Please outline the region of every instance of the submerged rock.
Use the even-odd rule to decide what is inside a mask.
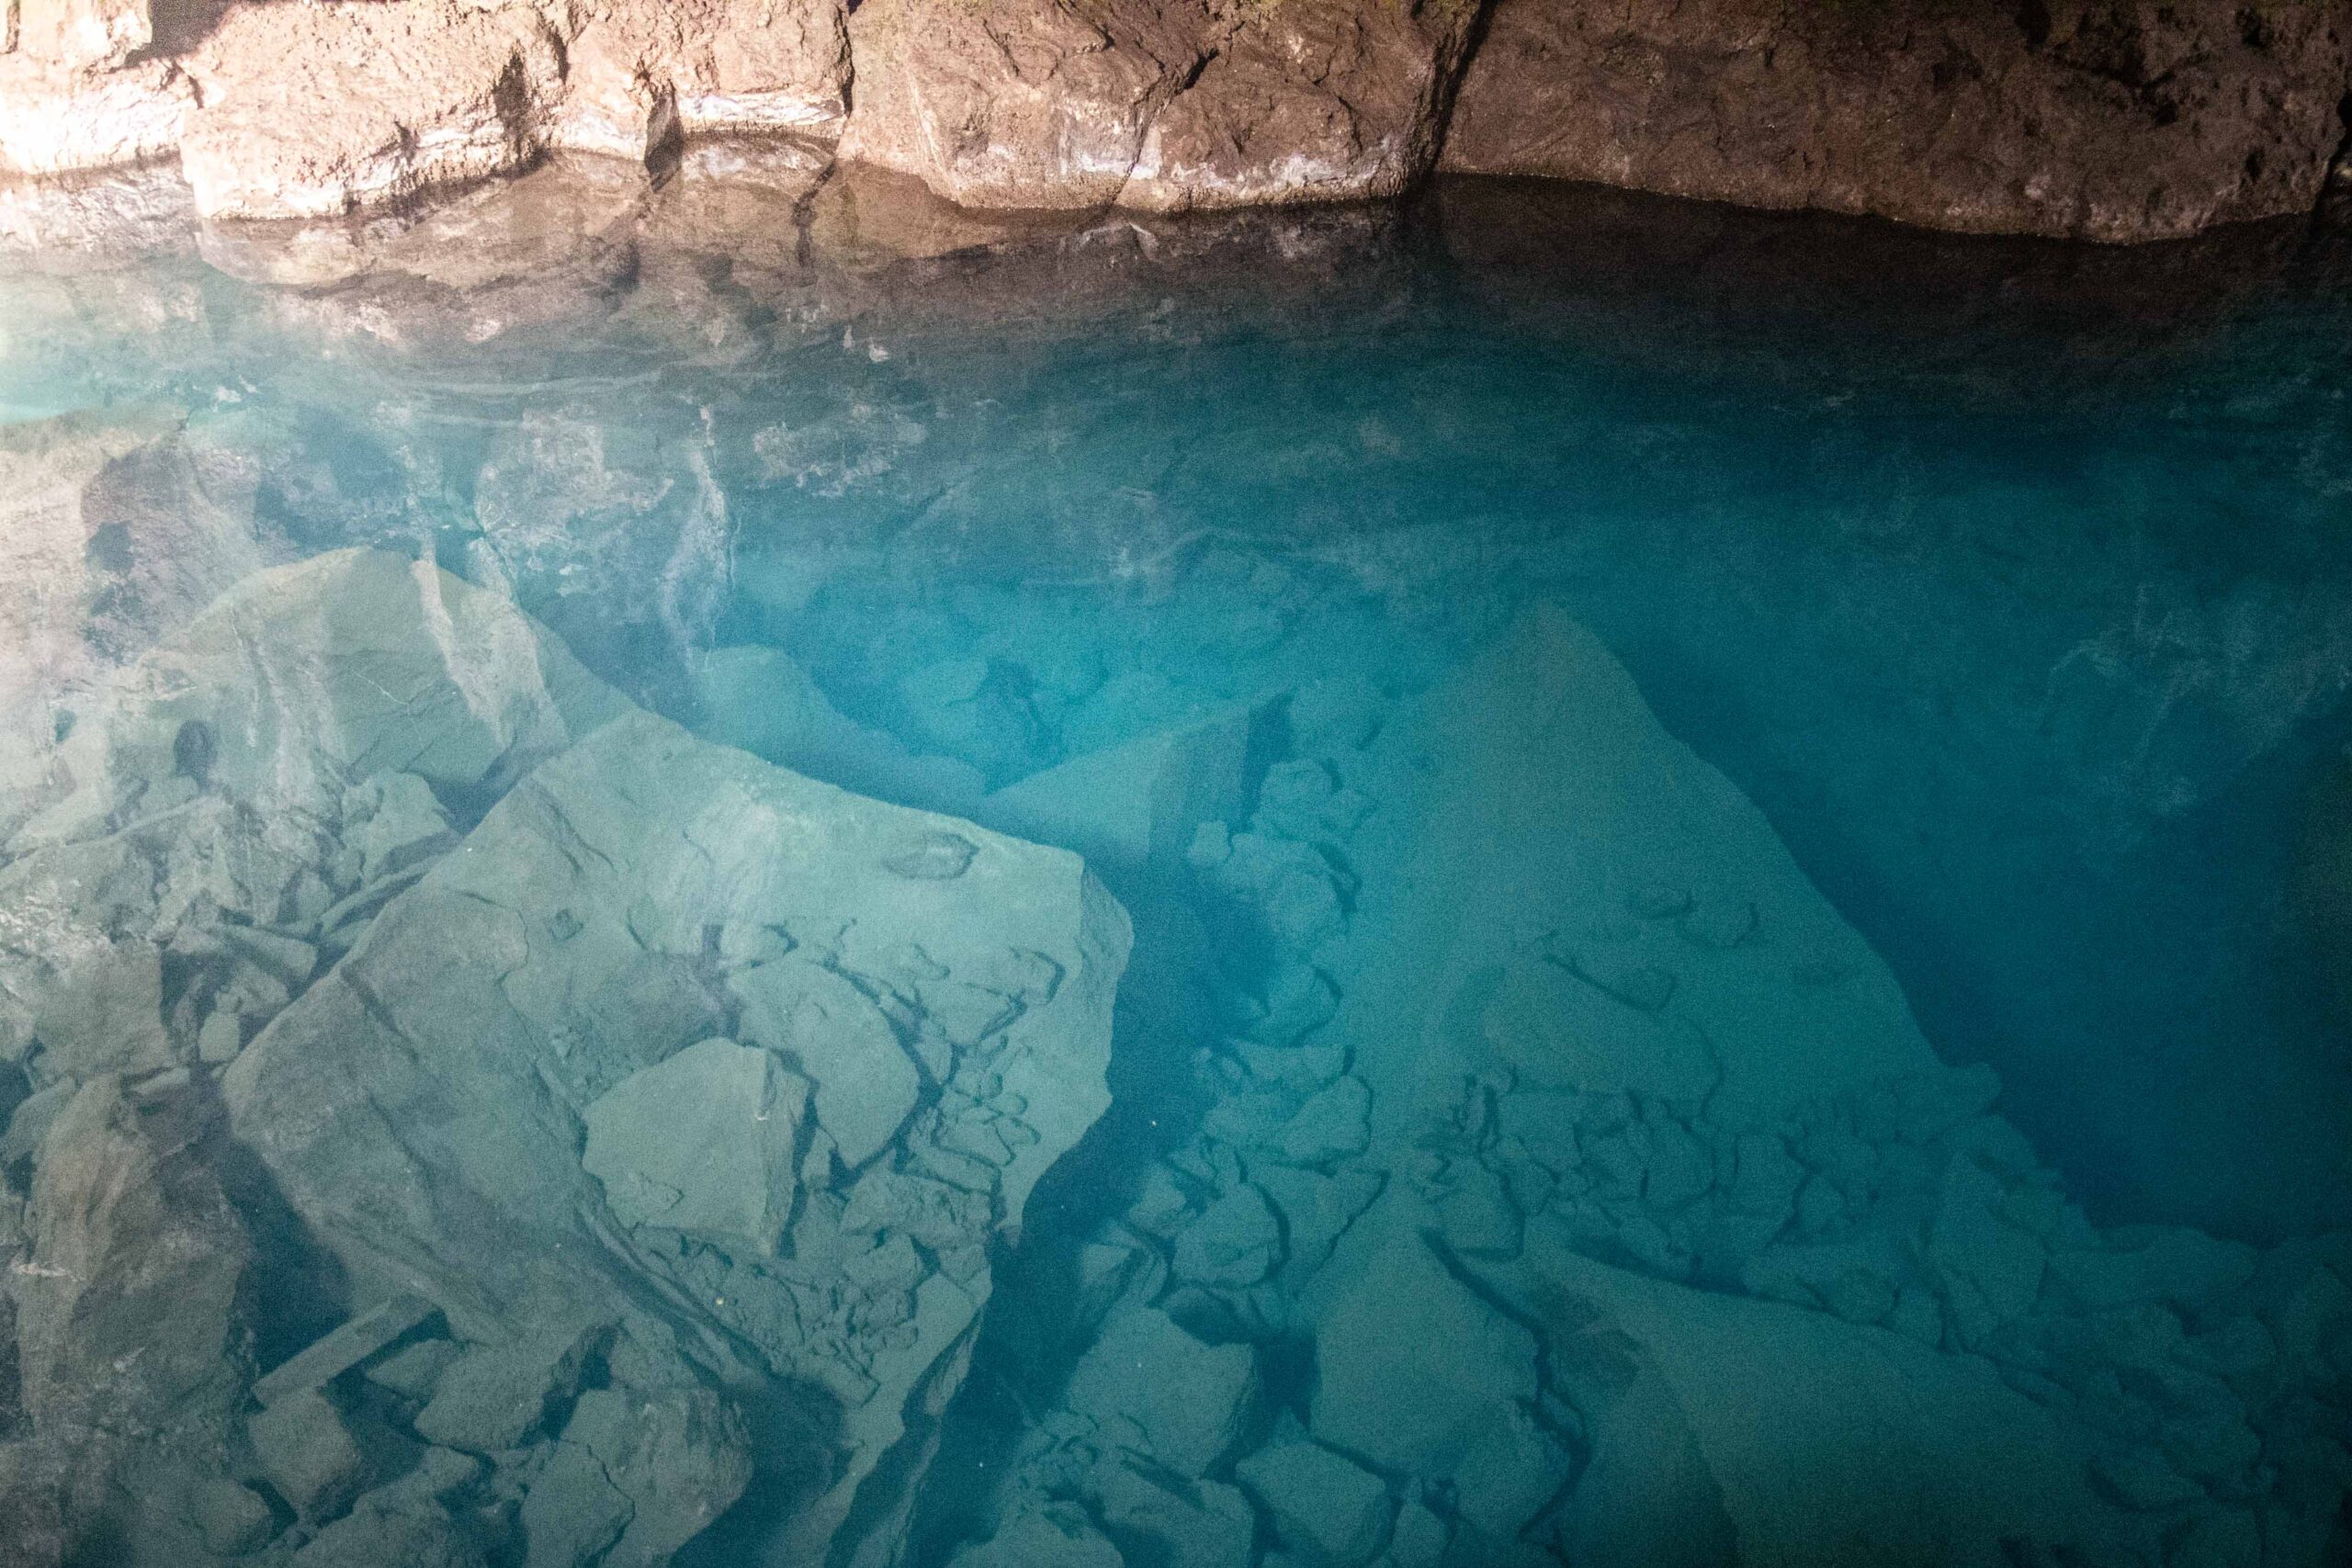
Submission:
[[[1261,1386],[1254,1351],[1245,1344],[1204,1344],[1155,1307],[1135,1307],[1114,1314],[1072,1374],[1067,1400],[1069,1409],[1095,1422],[1106,1441],[1135,1451],[1184,1476],[1205,1475],[1235,1449],[1255,1417]]]
[[[771,1253],[791,1213],[797,1182],[796,1161],[808,1086],[766,1050],[714,1038],[685,1048],[632,1074],[584,1108],[586,1140],[581,1165],[602,1183],[606,1204],[622,1225],[681,1230],[729,1247]],[[882,1047],[903,1062],[893,1039]]]
[[[12,801],[29,796],[79,699],[108,671],[176,628],[264,560],[252,513],[211,494],[182,437],[180,418],[169,410],[153,409],[66,415],[0,427],[0,734],[6,737],[0,784]],[[0,807],[0,831],[10,824],[11,807]]]
[[[1891,1334],[1774,1304],[1709,1295],[1620,1272],[1545,1244],[1515,1266],[1477,1266],[1475,1273],[1504,1300],[1553,1324],[1550,1372],[1580,1416],[1592,1459],[1562,1508],[1562,1546],[1572,1554],[1625,1562],[2004,1562],[2025,1551],[2160,1554],[2153,1535],[2093,1493],[2087,1466],[2099,1440],[2093,1432],[2007,1388],[1984,1361],[1939,1355]]]
[[[6,1283],[15,1308],[17,1374],[26,1412],[41,1441],[69,1448],[102,1433],[121,1439],[141,1437],[203,1406],[220,1416],[234,1398],[243,1344],[235,1306],[251,1254],[245,1233],[212,1171],[165,1127],[147,1125],[113,1077],[99,1077],[84,1085],[51,1124],[43,1142],[28,1207],[30,1255],[8,1269]]]
[[[608,725],[529,775],[416,886],[386,907],[348,957],[250,1044],[222,1083],[233,1128],[363,1292],[416,1288],[438,1302],[461,1337],[480,1341],[587,1315],[621,1324],[625,1344],[677,1338],[693,1371],[666,1373],[683,1428],[719,1434],[695,1473],[742,1488],[739,1408],[771,1404],[805,1432],[772,1483],[797,1490],[775,1550],[816,1555],[838,1529],[888,1530],[897,1506],[868,1487],[910,1487],[988,1283],[986,1248],[1017,1231],[1029,1187],[1102,1111],[1111,994],[1126,950],[1125,919],[1073,857],[841,793],[637,715]],[[813,1101],[783,1051],[838,1089],[862,1050],[913,1065],[919,1102],[877,1154],[860,1099]],[[732,1500],[706,1490],[626,1513],[655,1562]],[[770,967],[833,981],[865,1014],[796,1011],[755,1024],[750,998],[786,996],[760,977]],[[582,1441],[611,1465],[643,1464],[659,1495],[660,1448],[616,1459],[612,1438],[571,1435],[598,1406],[583,1394],[558,1448]],[[953,876],[891,868],[949,837],[960,847]],[[465,1361],[443,1373],[418,1427],[435,1427]],[[529,1436],[529,1424],[446,1438],[480,1449]],[[562,1459],[565,1486],[596,1491],[594,1474]],[[839,1151],[852,1139],[866,1163],[845,1177]],[[781,1032],[774,1050],[730,1036]]]

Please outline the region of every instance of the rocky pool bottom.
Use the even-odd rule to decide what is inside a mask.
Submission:
[[[407,226],[186,232],[122,186],[99,247],[51,239],[0,269],[0,605],[9,746],[0,816],[0,1561],[41,1564],[1259,1566],[1588,1563],[2328,1564],[2346,1552],[2352,1361],[2343,1068],[2327,995],[2351,803],[2337,761],[2350,650],[2338,259],[2277,231],[2134,259],[1476,186],[1419,209],[1013,228],[834,183],[797,191],[693,165],[662,188],[563,164]]]

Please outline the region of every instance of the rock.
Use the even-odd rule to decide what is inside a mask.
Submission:
[[[1249,1501],[1237,1488],[1211,1481],[1184,1479],[1155,1468],[1148,1472],[1130,1463],[1105,1461],[1090,1472],[1084,1485],[1104,1531],[1130,1561],[1164,1562],[1168,1568],[1225,1568],[1250,1561],[1257,1520]]]
[[[249,502],[216,495],[188,448],[178,413],[164,408],[138,408],[19,422],[0,428],[0,726],[18,742],[0,762],[0,788],[28,793],[40,782],[61,713],[107,671],[152,645],[263,562]],[[0,808],[0,833],[14,826],[14,805]]]
[[[1459,672],[1396,712],[1367,752],[1363,791],[1380,801],[1387,830],[1349,846],[1362,886],[1350,929],[1366,931],[1334,1031],[1355,1049],[1354,1070],[1378,1088],[1372,1113],[1403,1120],[1454,1102],[1464,1077],[1589,1094],[1630,1092],[1673,1106],[1706,1105],[1709,1120],[1726,1134],[1778,1128],[1803,1104],[1939,1067],[1891,973],[1805,877],[1760,813],[1721,775],[1663,730],[1622,668],[1593,637],[1554,609],[1537,608]],[[1726,905],[1752,910],[1760,936],[1722,947],[1690,941],[1673,920],[1631,915],[1627,901],[1659,885],[1683,890],[1697,909]],[[1794,953],[1835,961],[1836,985],[1803,986],[1792,974]],[[1674,982],[1635,993],[1617,981],[1653,969]]]
[[[473,1537],[452,1517],[444,1499],[476,1478],[478,1466],[445,1450],[428,1450],[414,1472],[358,1498],[349,1515],[325,1526],[293,1555],[295,1568],[376,1568],[395,1562],[404,1568],[483,1568],[484,1555]]]
[[[200,212],[209,218],[324,218],[522,167],[546,149],[545,120],[564,71],[560,42],[536,10],[521,6],[476,9],[447,0],[336,0],[284,13],[266,4],[232,5],[187,66],[202,91],[202,107],[189,116],[180,144],[182,164]]]
[[[164,1069],[177,1060],[163,1021],[162,953],[149,942],[92,942],[78,953],[69,951],[56,966],[40,965],[17,984],[29,1005],[31,1036],[44,1049],[46,1070],[78,1080],[107,1073],[137,1075]]]
[[[1455,1478],[1456,1506],[1463,1519],[1496,1542],[1519,1540],[1543,1509],[1559,1495],[1569,1470],[1569,1457],[1556,1438],[1541,1426],[1524,1404],[1517,1404],[1498,1413],[1498,1418],[1478,1435]]]
[[[226,1479],[205,1483],[197,1488],[191,1500],[191,1515],[206,1547],[221,1557],[234,1558],[260,1548],[276,1530],[276,1521],[267,1504],[252,1488]]]
[[[420,1436],[442,1447],[465,1452],[494,1454],[520,1447],[577,1388],[586,1365],[610,1332],[598,1326],[546,1328],[504,1345],[473,1348],[450,1363],[438,1376],[431,1399],[418,1413],[413,1424]]]
[[[154,27],[149,0],[19,0],[9,14],[13,47],[31,57],[79,68],[117,65],[154,39]]]
[[[2162,1513],[2204,1499],[2204,1489],[2172,1467],[2161,1455],[2141,1448],[2114,1450],[2096,1455],[2089,1462],[2089,1472],[2107,1494],[2122,1506],[2141,1512]]]
[[[1335,0],[1251,8],[1098,3],[1074,13],[1030,4],[993,8],[984,21],[945,4],[894,0],[854,8],[849,25],[859,91],[842,144],[842,156],[919,176],[935,193],[969,207],[1069,209],[1116,205],[1158,210],[1393,195],[1421,175],[1435,158],[1441,107],[1476,14],[1458,5],[1385,9]]]
[[[2164,1301],[2191,1314],[2223,1299],[2253,1280],[2259,1260],[2253,1247],[2183,1228],[2150,1226],[2109,1232],[2106,1249],[2052,1248],[2047,1260],[2054,1281],[2086,1310],[2097,1312],[2146,1301]]]
[[[607,1203],[623,1226],[676,1229],[722,1246],[771,1254],[791,1212],[797,1183],[797,1154],[808,1087],[764,1050],[712,1038],[684,1049],[625,1078],[585,1108],[583,1167],[603,1184]]]
[[[1368,1117],[1372,1096],[1362,1077],[1344,1075],[1308,1099],[1278,1131],[1270,1147],[1283,1161],[1302,1166],[1322,1165],[1364,1151],[1369,1142]]]
[[[1550,175],[1762,207],[1871,213],[1939,228],[2125,241],[2178,237],[2212,224],[2312,210],[2343,133],[2335,107],[2352,71],[2352,33],[2324,9],[2289,6],[2250,11],[2215,0],[2152,10],[2098,0],[2047,6],[1943,10],[1921,4],[1786,12],[1752,0],[1596,12],[1571,0],[1498,0],[1454,101],[1442,166],[1455,173]]]
[[[1205,1286],[1235,1288],[1256,1284],[1278,1268],[1283,1256],[1281,1224],[1262,1191],[1245,1182],[1233,1187],[1178,1234],[1170,1265],[1176,1279]]]
[[[1939,1203],[1929,1235],[1928,1252],[1944,1285],[1945,1299],[1963,1345],[1973,1347],[1996,1326],[2030,1310],[2039,1296],[2046,1261],[2042,1246],[2035,1237],[1999,1218],[1995,1209],[2003,1194],[2002,1183],[1973,1160],[1960,1157],[1946,1168]]]
[[[256,1380],[253,1395],[266,1406],[289,1394],[320,1387],[423,1325],[435,1314],[432,1304],[410,1293],[392,1296],[362,1312]]]
[[[1388,1521],[1388,1494],[1381,1480],[1342,1456],[1313,1442],[1296,1441],[1272,1445],[1246,1457],[1235,1467],[1238,1479],[1268,1511],[1282,1544],[1306,1562],[1353,1565],[1366,1561],[1380,1549]]]
[[[789,0],[784,4],[753,4],[749,0],[700,0],[685,5],[646,6],[625,0],[605,0],[576,14],[564,55],[565,89],[550,118],[548,134],[564,146],[645,160],[677,154],[672,141],[691,135],[788,131],[812,135],[835,132],[845,110],[850,55],[839,0]]]
[[[538,761],[624,711],[627,705],[511,604],[428,564],[379,552],[344,549],[246,577],[111,683],[100,711],[77,727],[60,752],[74,790],[25,826],[10,847],[20,851],[73,841],[145,807],[175,778],[270,815],[298,810],[334,821],[348,780],[396,769],[461,797],[497,794]],[[309,694],[300,705],[281,700],[288,689]],[[274,908],[253,922],[273,924]]]
[[[1071,1374],[1066,1396],[1067,1407],[1097,1422],[1110,1442],[1133,1449],[1184,1476],[1199,1477],[1209,1472],[1239,1442],[1255,1416],[1260,1379],[1254,1353],[1247,1344],[1208,1345],[1188,1334],[1163,1312],[1136,1305],[1114,1314]]]
[[[1438,1568],[1450,1540],[1445,1523],[1424,1504],[1409,1500],[1399,1508],[1392,1531],[1388,1550],[1382,1562],[1390,1568]]]
[[[6,1286],[15,1306],[17,1362],[23,1408],[45,1441],[66,1447],[90,1432],[141,1433],[176,1416],[203,1413],[223,1417],[234,1398],[243,1343],[237,1300],[251,1253],[245,1233],[208,1165],[182,1144],[150,1133],[111,1077],[83,1084],[51,1123],[35,1173],[28,1218],[31,1257],[8,1269]]]
[[[980,820],[1007,832],[1070,849],[1114,875],[1177,868],[1202,823],[1235,821],[1244,811],[1245,769],[1252,737],[1268,710],[1262,704],[1231,707],[1208,718],[1070,760],[990,794],[975,813]]]
[[[1277,1045],[1291,1045],[1327,1022],[1336,1013],[1339,997],[1329,977],[1308,964],[1292,962],[1280,966],[1266,989],[1263,1012],[1250,1022],[1248,1032],[1252,1040]]]
[[[738,971],[729,976],[729,987],[741,1003],[741,1030],[746,1041],[777,1054],[813,1081],[816,1122],[834,1139],[842,1163],[854,1170],[895,1139],[922,1098],[922,1073],[876,1003],[842,976],[813,963],[786,955]]]
[[[366,1482],[367,1461],[337,1407],[316,1389],[290,1393],[250,1417],[246,1433],[257,1462],[272,1486],[302,1518],[314,1522],[334,1517],[353,1501]]]
[[[34,1156],[49,1129],[74,1098],[79,1086],[69,1080],[60,1080],[28,1096],[12,1111],[5,1134],[0,1135],[0,1170]]]
[[[960,205],[979,208],[1075,209],[1111,206],[1127,183],[1154,116],[1201,63],[1201,44],[1182,12],[1123,0],[1093,0],[1081,10],[1037,0],[1013,0],[981,10],[933,0],[865,0],[849,17],[857,104],[841,140],[840,156],[920,177],[933,192]]]
[[[992,1538],[981,1544],[963,1548],[950,1562],[950,1568],[1123,1568],[1125,1561],[1119,1551],[1089,1523],[1080,1510],[1069,1505],[1047,1505],[1017,1512]]]
[[[1516,1254],[1521,1245],[1523,1219],[1502,1178],[1485,1164],[1473,1160],[1457,1161],[1443,1179],[1444,1189],[1433,1205],[1448,1247],[1455,1252],[1475,1256],[1506,1258]]]
[[[1550,1375],[1582,1421],[1589,1460],[1561,1506],[1562,1551],[1581,1560],[1645,1563],[2006,1562],[2007,1541],[2037,1543],[2061,1561],[2075,1552],[2161,1556],[2154,1534],[2092,1492],[2086,1467],[2100,1440],[2089,1427],[2011,1391],[1981,1358],[1944,1355],[1883,1330],[1854,1326],[1819,1313],[1653,1280],[1576,1256],[1559,1231],[1538,1226],[1520,1260],[1472,1266],[1483,1287],[1545,1327]],[[1828,1435],[1815,1443],[1791,1440],[1803,1432]]]
[[[1334,1286],[1315,1303],[1316,1383],[1310,1425],[1313,1437],[1342,1452],[1360,1456],[1387,1471],[1436,1482],[1459,1477],[1489,1432],[1537,1395],[1536,1339],[1526,1328],[1498,1313],[1455,1279],[1424,1242],[1392,1213],[1363,1221],[1324,1278]],[[1393,1196],[1382,1209],[1398,1208]]]
[[[594,1562],[615,1568],[656,1568],[732,1505],[751,1481],[750,1441],[740,1416],[716,1395],[697,1386],[655,1390],[596,1389],[582,1395],[545,1475],[526,1502],[523,1519],[530,1568]]]
[[[1286,1288],[1295,1291],[1322,1267],[1351,1224],[1376,1200],[1385,1186],[1385,1175],[1376,1171],[1344,1168],[1332,1177],[1311,1169],[1266,1161],[1251,1166],[1251,1180],[1265,1192],[1281,1212],[1287,1255],[1282,1276]]]
[[[480,1568],[484,1561],[479,1549],[448,1518],[409,1515],[388,1516],[372,1512],[349,1516],[328,1526],[291,1558],[297,1568],[377,1568],[386,1562],[397,1562],[404,1568]]]
[[[458,840],[447,814],[425,780],[413,773],[394,773],[368,779],[346,793],[344,803],[345,843],[361,854],[360,882],[370,885],[399,874],[446,851]]]
[[[130,166],[170,156],[179,144],[185,118],[195,103],[194,86],[173,62],[155,59],[96,75],[22,51],[0,56],[0,175],[42,177]]]
[[[1017,1235],[1029,1190],[1102,1111],[1112,999],[1129,942],[1125,915],[1067,852],[1011,841],[974,826],[852,796],[637,714],[607,724],[535,770],[369,925],[349,954],[255,1036],[221,1079],[232,1129],[362,1293],[398,1283],[435,1299],[460,1337],[495,1343],[529,1324],[618,1321],[622,1346],[682,1335],[698,1369],[643,1387],[714,1380],[772,1402],[783,1435],[763,1451],[785,1506],[770,1551],[803,1562],[890,1531],[927,1456],[988,1287],[989,1248]],[[786,956],[837,975],[888,1007],[941,1085],[841,1197],[820,1158],[796,1175],[808,1188],[775,1256],[663,1244],[619,1230],[579,1150],[604,1096],[729,1026],[730,977]],[[908,876],[888,867],[951,837],[963,846],[957,876]],[[784,1066],[772,1052],[724,1042],[697,1055],[757,1066],[761,1099]],[[434,1405],[450,1398],[454,1367],[434,1387]],[[916,1260],[916,1284],[889,1260]]]
[[[17,1055],[40,1037],[66,1071],[154,1071],[206,1047],[218,1061],[233,1054],[226,1023],[199,1039],[198,1020],[227,1012],[240,1042],[287,1003],[317,966],[317,948],[282,929],[336,912],[321,907],[344,860],[334,838],[348,780],[396,768],[465,799],[498,792],[534,761],[619,712],[622,702],[507,604],[428,566],[368,551],[344,551],[249,577],[115,677],[56,753],[56,787],[6,842],[15,858],[0,870],[0,904],[17,917],[0,921],[0,1057]],[[190,963],[177,1024],[161,1017],[161,949]],[[345,903],[339,935],[348,941],[368,910]]]
[[[705,738],[741,748],[788,769],[874,797],[930,809],[970,812],[985,793],[985,782],[976,769],[949,758],[914,754],[889,734],[857,724],[840,713],[798,665],[780,650],[761,646],[716,649],[698,660],[693,674],[704,717],[696,731]]]
[[[418,1405],[428,1402],[441,1375],[462,1354],[458,1346],[446,1338],[423,1339],[397,1348],[363,1369],[366,1379]]]
[[[1212,38],[1207,62],[1157,114],[1118,200],[1122,206],[1160,210],[1392,196],[1420,178],[1436,160],[1442,110],[1478,12],[1473,5],[1364,6],[1343,0],[1238,9]]]

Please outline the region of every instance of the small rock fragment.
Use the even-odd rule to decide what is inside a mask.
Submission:
[[[1306,1563],[1337,1565],[1361,1563],[1379,1550],[1387,1523],[1388,1495],[1383,1481],[1344,1457],[1311,1440],[1275,1444],[1246,1457],[1236,1468],[1237,1478],[1268,1511],[1281,1543]]]

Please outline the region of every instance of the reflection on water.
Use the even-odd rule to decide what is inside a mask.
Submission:
[[[407,224],[195,235],[151,188],[120,187],[104,249],[48,244],[0,263],[0,1513],[24,1562],[350,1564],[1478,1564],[1502,1562],[2326,1562],[2342,1554],[2352,1325],[2352,892],[2343,261],[2277,230],[2147,254],[2007,247],[1561,191],[1453,186],[1414,208],[1024,229],[721,149],[656,193],[600,166],[560,164]]]

